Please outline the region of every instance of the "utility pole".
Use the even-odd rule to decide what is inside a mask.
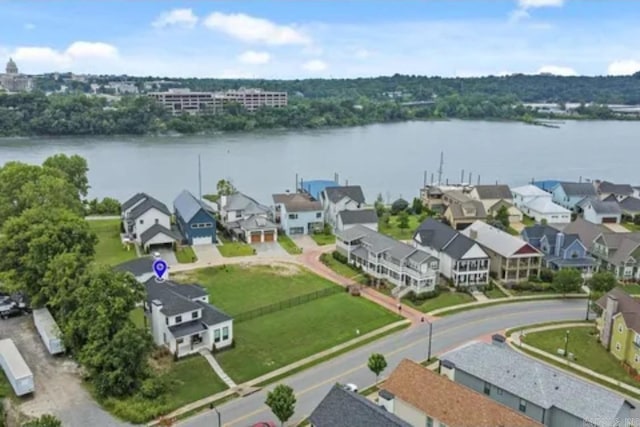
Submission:
[[[198,170],[199,190],[199,200],[202,201],[202,186],[201,167],[201,157],[199,153],[198,158]]]
[[[428,360],[430,360],[431,356],[432,340],[432,322],[431,322],[428,320],[426,320],[429,326],[428,348],[427,359]]]
[[[439,168],[437,172],[438,172],[438,185],[441,185],[442,183],[443,168],[444,164],[443,152],[441,152]]]

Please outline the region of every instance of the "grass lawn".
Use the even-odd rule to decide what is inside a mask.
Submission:
[[[525,227],[527,227],[535,225],[535,220],[532,218],[525,215],[523,215],[523,219],[522,222]]]
[[[487,291],[483,291],[486,297],[491,299],[504,298],[508,296],[501,289],[494,285],[493,289]]]
[[[625,222],[621,223],[621,225],[629,230],[629,231],[634,232],[640,231],[640,225],[637,225],[631,222]]]
[[[3,398],[14,396],[14,393],[12,387],[3,371],[0,371],[0,399],[5,399]]]
[[[225,267],[212,267],[186,273],[179,273],[174,275],[175,280],[187,282],[197,282],[206,288],[210,296],[210,302],[232,316],[241,313],[323,289],[338,286],[329,281],[297,266],[253,266],[229,265]]]
[[[378,228],[380,233],[387,235],[394,238],[398,240],[407,240],[412,239],[414,233],[420,224],[419,217],[418,215],[409,215],[409,219],[408,228],[402,230],[399,226],[398,219],[398,215],[393,215],[395,216],[390,216],[389,224],[385,224],[381,219],[379,222]]]
[[[98,236],[98,242],[96,246],[96,254],[95,259],[99,262],[110,265],[116,265],[128,261],[137,257],[135,249],[132,244],[129,251],[123,248],[120,236],[120,219],[111,220],[92,220],[88,221],[90,228]]]
[[[321,255],[320,259],[324,264],[336,273],[342,276],[346,277],[355,281],[362,284],[366,284],[367,280],[364,274],[360,271],[351,265],[345,264],[333,258],[331,254],[326,253]]]
[[[255,254],[252,246],[246,243],[238,241],[237,242],[233,242],[222,236],[222,233],[218,233],[218,237],[222,243],[222,245],[218,245],[217,247],[221,255],[225,257],[250,256]]]
[[[302,253],[302,249],[297,246],[290,237],[284,234],[278,233],[278,242],[289,254],[293,255],[297,255]]]
[[[640,284],[632,283],[628,283],[630,284],[622,284],[618,286],[623,289],[626,292],[632,295],[640,295]]]
[[[512,235],[517,236],[521,235],[520,234],[517,230],[510,226],[507,228],[507,232]]]
[[[335,242],[335,235],[331,234],[318,233],[314,233],[310,235],[315,242],[319,245],[321,246],[325,245],[334,244]]]
[[[557,356],[557,350],[561,348],[564,350],[566,331],[570,330],[568,346],[568,352],[574,354],[576,358],[575,363],[602,374],[634,386],[639,386],[640,384],[632,379],[622,367],[619,361],[602,347],[598,342],[595,327],[575,327],[566,329],[564,328],[545,331],[528,333],[524,338],[524,342],[529,345],[533,346]]]
[[[235,382],[240,383],[259,376],[357,337],[356,328],[362,335],[402,318],[363,298],[350,296],[345,292],[322,298],[234,325],[235,348],[215,355],[225,371]]]
[[[414,304],[409,300],[405,298],[401,299],[404,303],[421,311],[427,313],[434,310],[475,301],[475,300],[470,294],[455,292],[443,292],[437,297],[425,300],[422,304]]]
[[[198,260],[191,246],[182,246],[176,250],[176,258],[179,263],[192,263]]]
[[[130,318],[136,326],[142,329],[145,327],[144,317],[145,319],[144,311],[142,307],[136,307],[135,309],[130,312]]]

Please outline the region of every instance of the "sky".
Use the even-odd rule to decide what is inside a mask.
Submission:
[[[621,0],[497,0],[483,1],[391,0],[385,1],[341,0],[307,1],[303,0],[203,1],[61,1],[0,0],[0,61],[5,62],[12,56],[23,73],[63,72],[173,77],[251,78],[346,78],[401,74],[456,76],[462,77],[519,73],[532,74],[546,72],[561,75],[624,75],[640,71],[640,2]]]

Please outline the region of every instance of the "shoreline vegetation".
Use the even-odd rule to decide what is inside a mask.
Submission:
[[[74,136],[207,135],[219,132],[250,132],[256,130],[322,129],[359,126],[380,123],[450,119],[512,121],[553,128],[559,125],[553,121],[584,120],[640,120],[640,114],[622,115],[611,110],[607,105],[639,105],[640,99],[636,90],[640,77],[640,73],[633,76],[599,78],[595,77],[572,77],[516,75],[505,77],[465,78],[455,79],[399,75],[366,79],[302,80],[287,81],[253,80],[173,79],[172,86],[201,91],[235,89],[241,87],[257,87],[267,90],[287,91],[290,105],[279,108],[264,108],[249,113],[240,104],[226,103],[223,113],[213,114],[172,116],[160,105],[144,94],[107,97],[102,85],[118,78],[92,76],[92,83],[97,83],[101,91],[90,97],[85,86],[72,87],[70,93],[43,93],[55,89],[48,80],[37,80],[36,91],[30,93],[0,94],[0,137]],[[127,76],[143,91],[148,80]],[[546,102],[549,108],[538,109],[526,104]],[[154,87],[154,90],[166,90],[170,87]]]

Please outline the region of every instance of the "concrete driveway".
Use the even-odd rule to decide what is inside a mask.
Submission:
[[[279,243],[275,242],[267,242],[261,243],[252,244],[252,246],[256,251],[256,256],[266,256],[273,257],[278,256],[289,257],[290,255],[281,247]]]
[[[48,413],[53,414],[59,418],[64,426],[125,426],[129,425],[117,420],[101,408],[91,397],[82,385],[77,372],[77,365],[70,359],[64,356],[54,357],[49,354],[35,329],[31,316],[23,316],[4,320],[0,320],[0,337],[12,339],[34,375],[35,392],[32,396],[18,399],[20,411],[30,416],[38,416]]]
[[[178,263],[175,253],[172,249],[168,248],[158,248],[150,250],[152,254],[156,252],[159,252],[161,258],[170,266],[175,265],[179,264]]]
[[[198,263],[208,264],[211,263],[215,263],[223,259],[223,258],[216,246],[208,244],[206,245],[197,245],[191,246],[198,259]]]
[[[620,224],[602,224],[610,230],[617,233],[627,233],[630,231],[622,225]]]
[[[317,243],[308,235],[293,235],[295,236],[290,236],[297,246],[301,248],[304,251],[318,249],[319,247]]]

